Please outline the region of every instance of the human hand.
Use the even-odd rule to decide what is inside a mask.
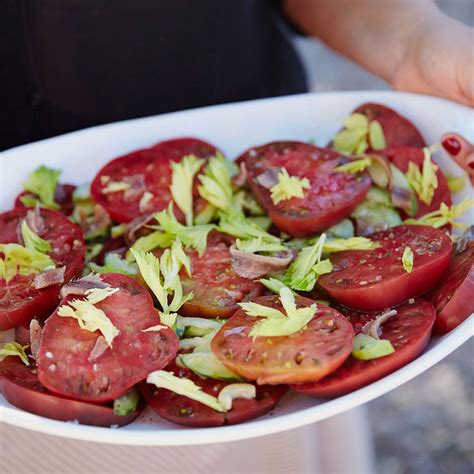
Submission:
[[[390,83],[395,89],[439,96],[473,106],[474,102],[474,30],[442,13],[432,0],[282,0],[283,10],[290,20],[301,30],[320,39],[329,46]]]
[[[445,15],[437,9],[433,9],[422,22],[418,23],[417,28],[413,30],[411,38],[407,45],[403,56],[390,81],[393,87],[399,90],[435,95],[463,103],[470,106],[474,106],[474,30],[459,22]]]
[[[466,139],[460,135],[455,133],[447,133],[442,136],[441,141],[442,146],[447,152],[468,174],[470,176],[471,182],[474,186],[474,145]]]

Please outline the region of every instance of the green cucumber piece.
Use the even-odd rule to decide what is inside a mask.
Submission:
[[[195,373],[200,376],[215,379],[233,381],[241,380],[240,377],[229,370],[222,364],[212,352],[207,351],[205,352],[196,352],[185,354],[181,354],[177,358],[181,364]]]
[[[352,356],[357,359],[365,361],[371,360],[389,355],[395,352],[395,350],[389,340],[377,339],[362,333],[355,336],[353,343]]]
[[[126,416],[131,414],[135,412],[138,404],[140,400],[140,395],[138,390],[134,386],[133,388],[124,393],[122,396],[114,400],[113,405],[113,410],[115,415],[122,416]]]
[[[355,233],[354,232],[354,225],[350,219],[345,219],[337,224],[329,228],[326,232],[329,236],[333,237],[346,239],[354,237]]]
[[[402,220],[397,210],[393,207],[389,207],[383,204],[366,200],[355,209],[351,215],[351,217],[357,221],[358,235],[361,235],[360,228],[364,229],[363,235],[368,235],[373,232],[385,230],[387,229],[401,224]]]

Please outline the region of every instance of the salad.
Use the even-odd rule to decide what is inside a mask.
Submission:
[[[176,138],[116,158],[100,169],[91,183],[79,186],[61,182],[60,171],[41,166],[28,176],[11,210],[0,214],[0,390],[6,400],[17,407],[48,418],[104,427],[124,426],[136,419],[147,405],[167,421],[188,426],[211,427],[247,421],[271,411],[291,390],[324,399],[350,393],[391,373],[418,357],[433,336],[450,332],[474,311],[474,247],[472,229],[457,220],[474,206],[474,198],[453,205],[452,194],[471,184],[462,177],[445,176],[435,162],[436,146],[428,146],[413,123],[381,104],[363,104],[349,115],[334,138],[324,147],[296,141],[279,141],[249,148],[232,162],[213,145],[196,138]]]

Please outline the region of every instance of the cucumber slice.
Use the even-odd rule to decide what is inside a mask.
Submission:
[[[354,237],[354,225],[350,219],[344,219],[344,220],[333,226],[329,228],[326,232],[329,236],[333,237],[346,239]]]
[[[357,226],[357,234],[365,236],[377,231],[381,231],[401,224],[402,220],[398,212],[391,204],[387,205],[382,201],[385,191],[381,190],[378,190],[372,193],[373,200],[367,199],[355,209],[351,215],[351,217],[355,219]]]
[[[184,337],[201,337],[206,335],[215,330],[214,328],[201,328],[194,326],[188,326],[187,328],[186,326],[184,333]]]
[[[369,190],[366,199],[371,202],[381,204],[388,207],[394,207],[391,200],[390,193],[383,189],[373,186]]]
[[[219,329],[222,325],[222,323],[217,321],[218,320],[211,319],[192,317],[187,317],[177,316],[177,325],[184,328],[184,337],[200,337],[210,333],[211,332]]]
[[[229,370],[222,364],[212,352],[206,352],[195,352],[186,354],[182,354],[177,357],[177,360],[184,366],[200,376],[215,379],[233,381],[241,380],[240,377]]]
[[[133,387],[122,395],[121,397],[114,400],[113,405],[113,410],[115,415],[122,416],[126,416],[131,414],[135,412],[138,404],[140,400],[140,394],[137,388]]]

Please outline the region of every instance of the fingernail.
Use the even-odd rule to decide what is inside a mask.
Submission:
[[[451,155],[456,156],[458,155],[461,149],[461,145],[459,141],[455,138],[451,137],[442,141],[442,145]]]

